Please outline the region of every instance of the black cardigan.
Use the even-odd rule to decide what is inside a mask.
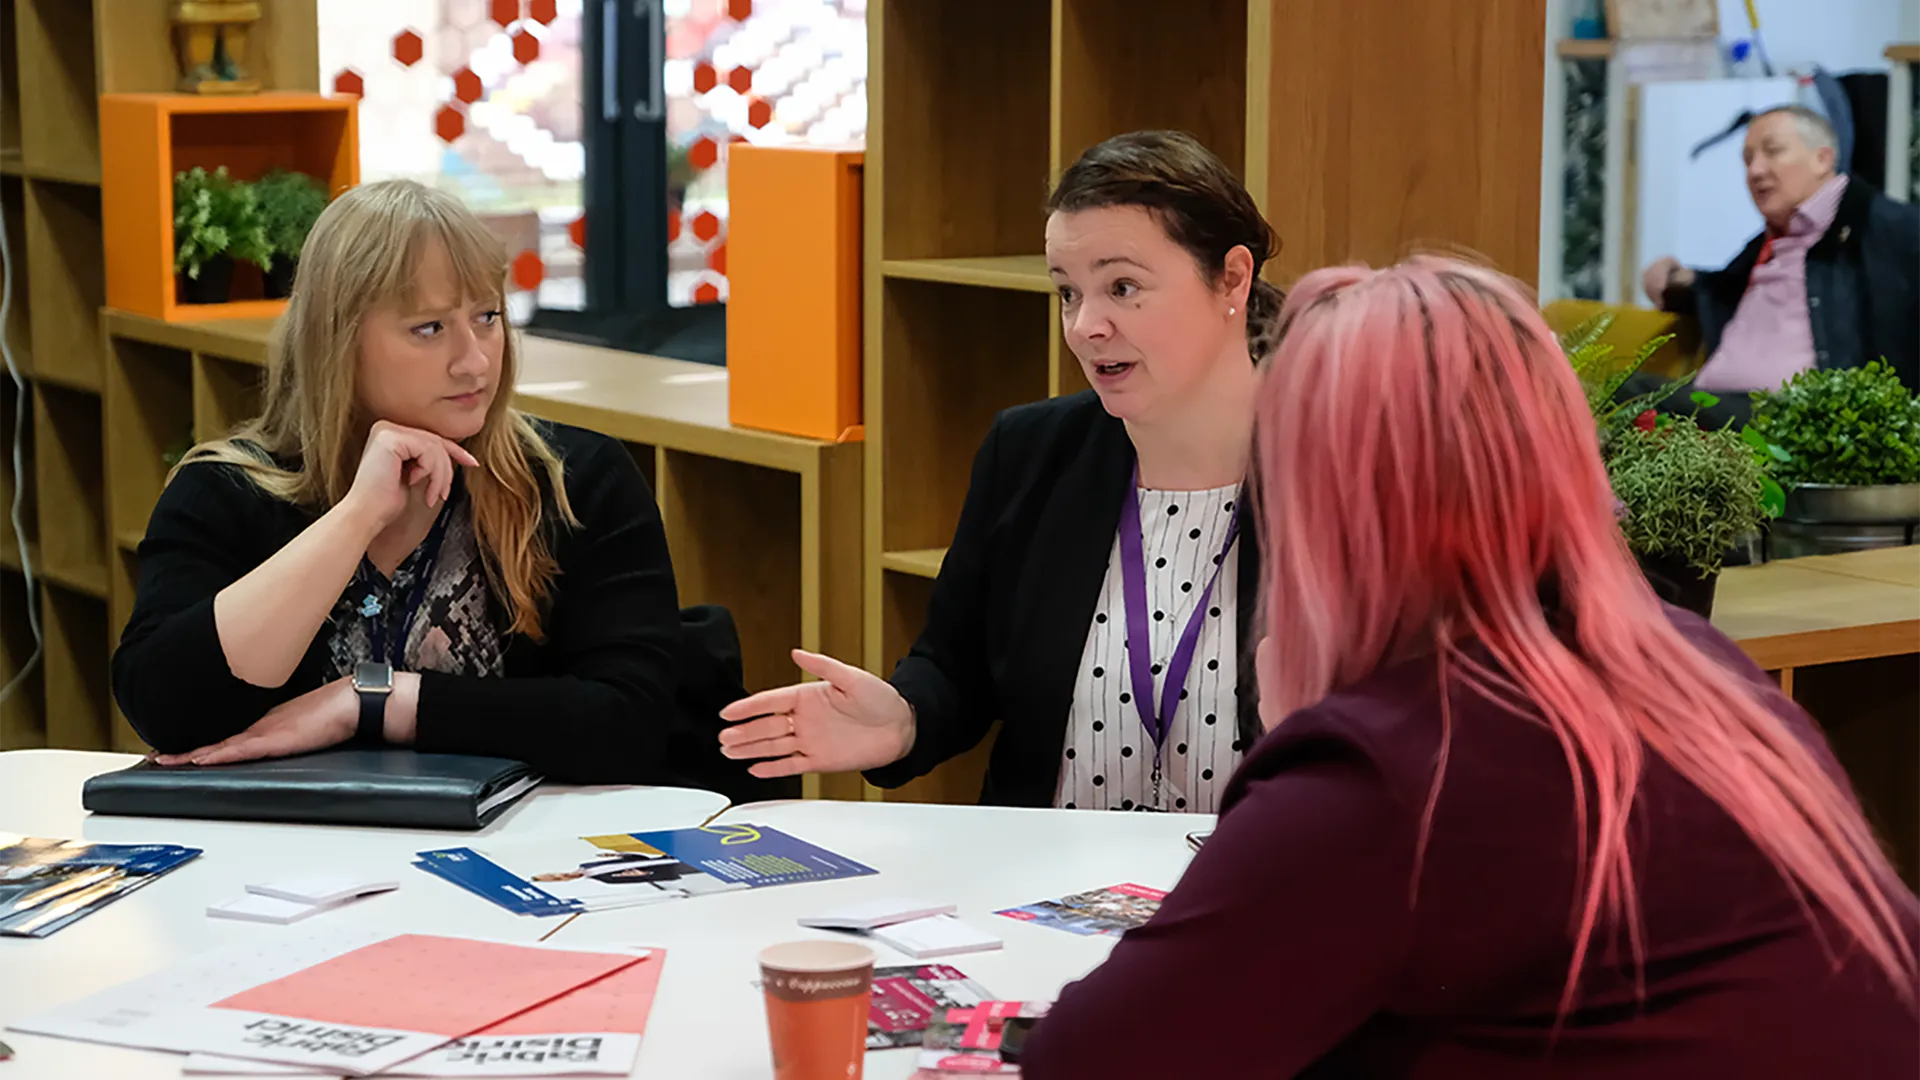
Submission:
[[[998,416],[977,454],[959,522],[931,597],[924,629],[890,680],[916,712],[917,738],[907,758],[865,774],[878,787],[899,787],[979,743],[996,720],[1002,722],[980,797],[985,804],[1042,807],[1053,805],[1074,684],[1125,499],[1131,490],[1136,453],[1122,422],[1109,414],[1090,391],[1009,409]],[[1241,665],[1237,691],[1238,728],[1249,746],[1257,739],[1257,700],[1248,633],[1258,593],[1259,567],[1254,515],[1247,515],[1239,543],[1237,605]]]
[[[565,488],[580,528],[549,527],[550,548],[560,568],[543,620],[544,642],[514,634],[506,643],[504,679],[422,672],[415,746],[416,750],[494,755],[525,761],[552,780],[577,783],[642,782],[655,778],[673,728],[680,624],[674,577],[658,508],[634,461],[617,441],[581,429],[542,423],[541,430],[564,464]],[[214,624],[214,595],[258,566],[313,522],[317,515],[263,493],[231,465],[197,464],[184,467],[161,495],[139,550],[140,577],[134,610],[113,660],[113,691],[122,710],[141,737],[161,752],[184,752],[234,736],[279,704],[335,679],[323,626],[288,682],[272,690],[253,686],[231,674]]]

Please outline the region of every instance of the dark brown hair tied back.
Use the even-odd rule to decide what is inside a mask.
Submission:
[[[1279,310],[1284,297],[1281,290],[1257,276],[1265,263],[1279,252],[1282,244],[1240,181],[1218,157],[1192,136],[1179,131],[1139,131],[1111,137],[1086,151],[1062,174],[1047,203],[1048,212],[1069,212],[1119,206],[1138,206],[1154,214],[1171,239],[1190,253],[1211,282],[1219,280],[1226,255],[1236,246],[1245,246],[1251,254],[1255,276],[1247,301],[1249,350],[1256,363],[1272,351]]]

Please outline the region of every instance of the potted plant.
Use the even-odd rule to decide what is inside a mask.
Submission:
[[[268,298],[278,299],[288,297],[305,239],[327,204],[327,190],[320,181],[304,173],[275,169],[254,185],[261,219],[273,261],[265,276],[265,293]]]
[[[1615,360],[1613,346],[1599,343],[1614,317],[1605,313],[1569,332],[1562,344],[1587,393],[1625,538],[1651,585],[1668,602],[1709,617],[1719,572],[1727,555],[1779,509],[1785,497],[1766,467],[1775,451],[1752,435],[1701,427],[1694,416],[1658,415],[1651,406],[1675,393],[1685,381],[1671,383],[1650,394],[1622,402],[1614,399],[1621,385],[1669,339],[1665,335],[1644,343],[1632,358]],[[1691,395],[1698,408],[1719,403],[1711,394]]]
[[[1792,459],[1781,464],[1778,475],[1789,488],[1783,520],[1775,526],[1771,539],[1777,555],[1811,554],[1910,543],[1920,519],[1920,396],[1909,390],[1887,364],[1877,361],[1859,368],[1804,371],[1776,390],[1753,393],[1753,429],[1782,447]]]
[[[230,296],[233,261],[239,259],[255,262],[265,270],[271,267],[271,257],[251,186],[232,180],[224,166],[210,172],[199,166],[176,175],[174,186],[175,268],[186,276],[182,292],[186,304],[226,303]]]

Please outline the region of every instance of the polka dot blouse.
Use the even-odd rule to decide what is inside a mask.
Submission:
[[[1067,808],[1215,813],[1218,797],[1242,754],[1236,723],[1237,637],[1237,540],[1220,564],[1220,575],[1210,595],[1193,661],[1163,750],[1158,800],[1152,782],[1154,748],[1133,698],[1128,653],[1127,618],[1117,533],[1075,684],[1055,805]],[[1231,524],[1238,486],[1187,492],[1144,490],[1139,491],[1149,616],[1150,656],[1156,699],[1163,699],[1166,667],[1212,573]]]

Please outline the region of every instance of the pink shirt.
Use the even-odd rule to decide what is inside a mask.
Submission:
[[[1846,175],[1835,175],[1796,209],[1784,234],[1774,236],[1755,267],[1743,297],[1725,329],[1719,345],[1693,382],[1696,389],[1720,392],[1743,392],[1777,387],[1798,373],[1817,366],[1806,285],[1806,253],[1831,227],[1847,184]]]

